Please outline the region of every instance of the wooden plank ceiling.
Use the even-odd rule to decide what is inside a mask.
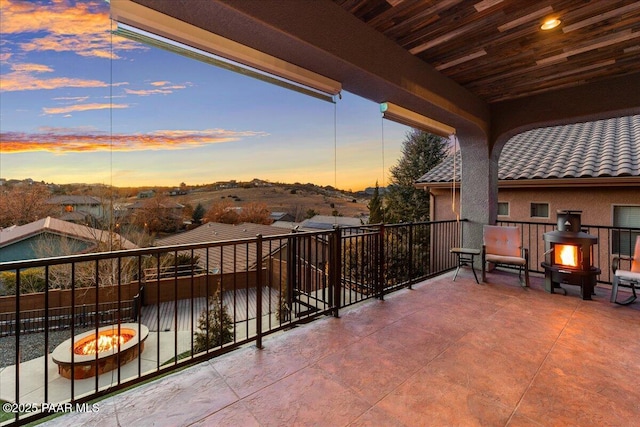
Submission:
[[[581,0],[334,0],[338,5],[489,103],[522,97],[640,71],[640,1]],[[560,27],[543,32],[539,26],[550,16],[561,19]]]

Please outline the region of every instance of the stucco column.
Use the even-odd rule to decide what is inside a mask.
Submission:
[[[490,155],[489,142],[486,138],[475,135],[463,135],[458,135],[460,145],[461,161],[461,202],[460,211],[462,220],[467,218],[468,222],[463,223],[463,247],[480,249],[482,245],[482,225],[487,224],[494,224],[497,217],[498,175],[498,164],[497,155]]]

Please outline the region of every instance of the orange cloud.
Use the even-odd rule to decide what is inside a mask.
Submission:
[[[115,151],[120,152],[154,150],[175,150],[201,147],[206,145],[229,142],[238,141],[244,138],[267,136],[266,132],[246,131],[234,131],[222,129],[188,130],[161,130],[144,134],[115,134],[111,135],[105,132],[91,132],[62,128],[47,128],[38,133],[7,132],[0,134],[2,152],[6,154],[44,151],[58,154],[100,151]]]
[[[31,72],[24,70],[8,73],[2,76],[2,83],[0,91],[19,91],[28,90],[55,89],[63,87],[77,87],[87,88],[108,87],[107,83],[97,80],[82,79],[66,77],[46,78],[39,78]],[[40,72],[53,70],[40,69]]]
[[[27,42],[18,43],[19,47],[26,51],[43,51],[48,50],[60,52],[65,51],[73,52],[79,55],[106,58],[119,58],[115,52],[138,49],[147,49],[145,46],[127,39],[111,36],[112,24],[109,17],[107,4],[103,1],[79,1],[74,4],[64,1],[57,1],[45,6],[40,3],[8,0],[1,0],[0,5],[0,13],[3,17],[3,34],[46,33],[44,36],[35,38]]]
[[[72,112],[85,111],[107,109],[113,108],[114,109],[118,109],[129,108],[128,104],[94,103],[88,104],[79,104],[62,107],[57,107],[43,108],[44,114],[64,114]]]
[[[107,83],[97,80],[91,80],[65,77],[47,78],[40,78],[37,74],[53,72],[52,68],[46,65],[33,63],[19,63],[11,65],[12,72],[2,75],[2,84],[0,87],[0,91],[17,91],[47,89],[55,89],[63,87],[81,87],[85,88],[108,87]]]
[[[158,81],[154,82],[149,83],[153,86],[164,86],[170,84],[170,82],[168,81]]]

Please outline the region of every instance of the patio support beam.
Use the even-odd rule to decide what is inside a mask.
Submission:
[[[461,171],[460,202],[461,218],[469,220],[463,223],[463,247],[482,248],[482,225],[487,224],[494,224],[497,218],[498,188],[498,154],[491,154],[488,149],[488,141],[484,138],[462,132],[457,135],[460,143],[461,162],[462,166]]]

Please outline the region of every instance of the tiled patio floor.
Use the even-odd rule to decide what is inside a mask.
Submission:
[[[580,300],[577,287],[568,286],[569,296],[545,294],[541,278],[532,278],[532,289],[522,289],[513,273],[488,274],[489,284],[477,285],[467,269],[452,283],[452,273],[417,285],[414,290],[403,290],[387,296],[385,301],[372,300],[341,311],[341,318],[325,317],[289,331],[265,338],[262,351],[252,345],[100,401],[98,413],[73,413],[48,421],[45,425],[86,426],[418,426],[623,426],[640,425],[640,304],[623,307],[608,303],[609,291],[598,288],[593,301]]]

